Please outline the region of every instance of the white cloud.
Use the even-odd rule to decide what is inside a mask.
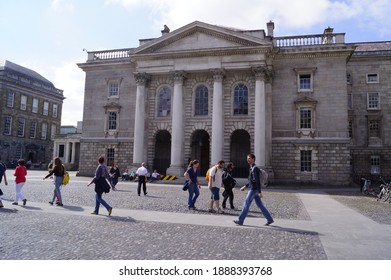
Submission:
[[[61,13],[65,11],[69,12],[73,12],[74,10],[74,6],[72,2],[68,0],[52,0],[50,6],[52,9],[53,10],[57,12],[61,12]]]

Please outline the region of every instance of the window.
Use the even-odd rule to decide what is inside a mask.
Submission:
[[[27,106],[27,96],[23,95],[21,96],[21,100],[20,109],[22,110],[26,110]]]
[[[47,123],[42,123],[41,139],[44,140],[48,139],[47,138],[47,131],[48,127]]]
[[[117,113],[115,112],[109,112],[108,115],[108,129],[111,130],[116,130],[117,128]]]
[[[51,140],[54,140],[56,133],[56,126],[57,125],[53,124],[51,126]]]
[[[347,80],[347,84],[352,84],[352,77],[350,73],[347,73],[346,76]]]
[[[370,110],[375,110],[380,109],[380,98],[379,93],[367,93],[367,109]]]
[[[374,156],[371,156],[370,160],[371,168],[371,174],[380,174],[380,156],[376,155],[372,155]]]
[[[300,153],[300,158],[301,172],[311,172],[312,170],[312,150],[301,150]]]
[[[117,82],[110,82],[109,85],[109,97],[118,97],[119,95],[119,83]]]
[[[195,91],[195,115],[200,116],[208,115],[208,89],[207,87],[203,85],[198,85]]]
[[[353,136],[353,122],[351,119],[348,124],[348,132],[349,138],[351,138],[352,140]]]
[[[32,112],[34,113],[38,113],[39,100],[37,98],[33,98]]]
[[[352,93],[348,93],[347,97],[348,99],[348,103],[347,101],[348,105],[348,109],[350,110],[353,110],[353,95]]]
[[[14,104],[14,99],[15,95],[14,92],[8,92],[7,99],[7,107],[12,108],[13,108]]]
[[[10,116],[5,116],[4,121],[4,134],[7,135],[11,135],[12,119],[12,117]]]
[[[18,121],[18,127],[17,136],[20,137],[24,137],[25,123],[25,119],[21,118],[19,118]]]
[[[55,118],[57,118],[58,114],[58,105],[57,104],[53,104],[52,112],[52,116]]]
[[[299,74],[299,89],[302,90],[310,90],[312,88],[311,85],[311,75],[309,74]]]
[[[311,108],[300,108],[300,128],[303,129],[311,129],[312,127],[312,119],[311,115],[312,111]]]
[[[375,137],[380,138],[380,121],[378,120],[370,120],[369,123],[369,137]]]
[[[378,75],[379,74],[375,74],[371,73],[372,74],[367,74],[367,83],[377,83],[379,82]]]
[[[43,115],[48,116],[49,108],[49,103],[45,101],[43,104]]]
[[[163,117],[170,116],[171,104],[171,88],[164,86],[159,90],[158,97],[158,115],[159,117]]]
[[[115,157],[114,159],[115,153],[115,149],[113,148],[108,148],[106,152],[107,166],[112,166],[115,161]]]
[[[22,145],[18,144],[15,151],[15,157],[16,159],[20,159],[23,158],[22,153]]]
[[[35,138],[36,136],[36,131],[37,123],[36,121],[32,121],[30,124],[30,133],[29,137],[31,138]]]
[[[248,113],[248,90],[247,86],[243,84],[240,84],[235,87],[234,92],[234,99],[233,103],[234,111],[234,115],[247,115]]]
[[[61,158],[63,158],[65,154],[65,145],[61,144],[59,146],[59,151],[58,156]]]

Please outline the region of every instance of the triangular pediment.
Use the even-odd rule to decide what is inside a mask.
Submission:
[[[262,37],[263,30],[255,31],[253,32],[255,36],[249,35],[252,32],[249,32],[211,25],[197,21],[171,32],[166,34],[156,39],[151,40],[135,50],[133,54],[146,54],[179,52],[192,51],[197,51],[219,49],[233,49],[263,46],[271,46],[271,41]]]

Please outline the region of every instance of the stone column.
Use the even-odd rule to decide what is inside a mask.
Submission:
[[[213,89],[213,95],[212,118],[212,126],[211,149],[211,165],[215,165],[218,161],[223,159],[224,138],[223,115],[223,91],[222,82],[224,75],[224,69],[212,69],[211,71],[213,75],[214,80]]]
[[[266,103],[265,84],[266,68],[262,66],[252,69],[256,79],[255,86],[255,101],[254,124],[254,153],[256,157],[256,162],[258,166],[265,167],[266,165]]]
[[[66,142],[66,146],[65,157],[65,162],[63,163],[69,163],[70,153],[70,147],[71,143],[70,142]]]
[[[182,177],[184,173],[183,161],[184,125],[184,115],[183,92],[183,81],[185,77],[185,73],[182,71],[176,71],[172,73],[174,81],[173,99],[172,110],[172,130],[171,153],[171,161],[170,166],[167,170],[167,174],[171,175],[175,175],[177,177]]]
[[[149,77],[146,73],[135,73],[135,78],[137,85],[136,99],[135,116],[134,135],[133,164],[138,167],[144,160],[144,144],[145,122],[145,93],[146,83]]]
[[[72,142],[72,148],[71,159],[71,163],[74,164],[75,162],[76,145],[76,142]]]

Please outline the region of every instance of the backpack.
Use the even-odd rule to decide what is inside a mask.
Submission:
[[[262,172],[261,186],[266,188],[268,184],[268,174],[264,169],[260,168],[259,167],[261,174]]]
[[[210,179],[210,176],[211,170],[216,166],[212,166],[214,167],[209,168],[206,174],[206,175],[205,179],[208,183]]]

